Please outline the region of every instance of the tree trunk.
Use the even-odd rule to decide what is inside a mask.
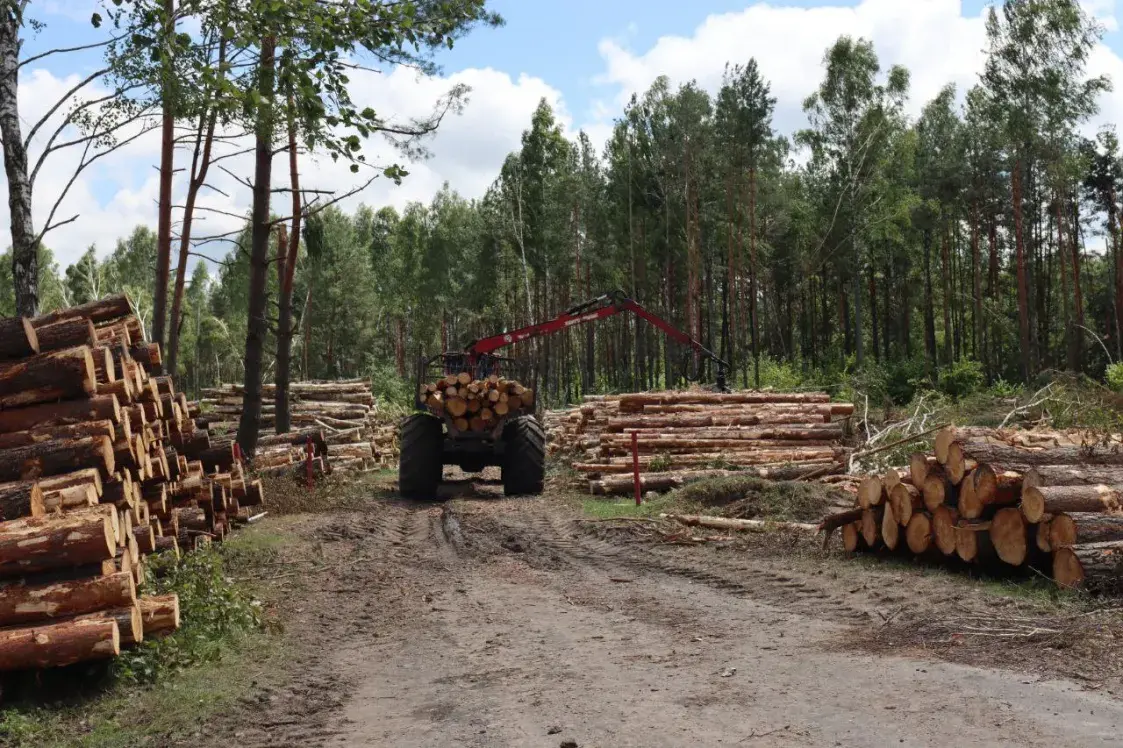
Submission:
[[[291,428],[288,391],[291,373],[292,322],[293,281],[298,254],[301,227],[302,205],[298,168],[295,114],[289,116],[288,133],[290,184],[292,192],[292,214],[287,246],[278,250],[285,252],[284,273],[279,290],[279,300],[275,386],[275,429],[278,434],[287,433]],[[290,111],[293,105],[291,96],[289,102]]]
[[[1012,172],[1012,192],[1015,235],[1015,245],[1018,317],[1020,340],[1020,356],[1023,380],[1028,383],[1033,373],[1033,360],[1030,336],[1029,305],[1029,292],[1023,223],[1022,186],[1022,162],[1020,158],[1015,160]]]
[[[274,52],[275,40],[270,36],[262,40],[259,62],[259,90],[261,101],[255,136],[255,177],[253,195],[248,321],[244,363],[245,368],[243,406],[237,437],[243,453],[251,459],[255,452],[260,428],[262,369],[267,326],[266,307],[268,256],[270,233],[270,212],[273,118],[272,102],[274,91],[275,63]]]
[[[1074,316],[1075,327],[1072,338],[1069,368],[1073,371],[1079,371],[1081,367],[1083,348],[1084,325],[1085,327],[1083,288],[1081,281],[1081,266],[1079,208],[1079,200],[1073,200],[1073,217],[1069,248],[1071,252],[1072,269]]]
[[[979,218],[977,205],[972,207],[971,226],[972,273],[973,289],[973,349],[977,358],[986,361],[984,350],[982,283],[982,275],[981,256],[979,236]]]
[[[932,232],[931,227],[925,227],[923,234],[924,284],[924,314],[925,346],[928,364],[929,376],[934,378],[939,367],[935,330],[934,303],[933,296],[931,266],[931,254]]]
[[[27,150],[23,139],[18,101],[19,67],[19,56],[22,45],[20,34],[23,12],[28,0],[6,3],[0,15],[0,144],[2,142],[7,185],[11,232],[12,270],[17,316],[34,317],[39,313],[38,260],[38,243],[33,225],[32,206],[32,186],[29,178]]]
[[[163,347],[165,339],[165,328],[167,317],[167,292],[169,279],[172,232],[172,187],[174,171],[175,131],[175,94],[173,90],[171,59],[164,59],[162,102],[161,153],[159,176],[159,186],[156,271],[152,319],[152,341]],[[164,0],[164,36],[169,37],[175,33],[175,0]],[[160,44],[162,49],[169,49],[170,44]]]
[[[183,322],[182,306],[190,247],[190,241],[195,207],[199,193],[205,184],[211,160],[213,143],[217,120],[217,105],[213,105],[210,110],[201,115],[199,135],[202,139],[201,149],[197,138],[191,170],[191,179],[186,196],[182,221],[178,262],[173,294],[167,350],[168,372],[173,376],[177,375],[180,330]],[[217,64],[220,77],[224,75],[224,66],[227,41],[225,37],[220,40]]]
[[[951,264],[950,231],[949,225],[945,223],[942,230],[941,253],[941,274],[944,338],[944,365],[950,365],[954,359],[953,350],[953,333],[951,309],[952,305],[952,282],[954,273]]]
[[[750,320],[752,331],[752,344],[754,364],[754,387],[760,388],[760,372],[759,331],[757,311],[757,290],[758,270],[756,232],[756,170],[754,164],[749,171],[750,190],[749,209],[750,272]],[[858,365],[861,366],[861,352],[859,351]]]

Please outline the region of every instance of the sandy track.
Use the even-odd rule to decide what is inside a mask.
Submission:
[[[293,655],[291,683],[273,690],[234,719],[239,746],[560,746],[571,740],[579,746],[798,746],[961,745],[1078,746],[1117,745],[1123,704],[1067,681],[906,657],[855,654],[844,645],[855,632],[881,619],[902,593],[850,588],[838,580],[731,552],[718,559],[591,534],[555,506],[521,501],[461,501],[453,511],[431,506],[384,502],[345,519],[320,518],[311,530],[329,573],[319,575],[303,599],[292,599],[289,626],[318,645]]]

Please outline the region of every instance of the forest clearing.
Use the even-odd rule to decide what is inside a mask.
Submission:
[[[1123,110],[1109,72],[1123,68],[1123,35],[1105,5],[1072,0],[997,0],[978,11],[945,0],[760,3],[706,17],[691,38],[627,26],[636,55],[614,36],[593,40],[610,72],[556,90],[542,58],[563,56],[549,39],[620,22],[610,11],[678,25],[702,10],[623,0],[576,25],[557,6],[489,0],[94,0],[88,12],[32,0],[0,1],[0,130],[10,241],[0,259],[0,746],[554,746],[811,745],[1116,746],[1123,714],[1123,160],[1114,118]],[[936,54],[905,32],[943,15],[955,21]],[[566,75],[582,69],[573,40],[565,41]]]

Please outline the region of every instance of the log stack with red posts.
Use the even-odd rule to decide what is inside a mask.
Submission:
[[[245,481],[231,450],[216,450],[195,427],[186,398],[175,390],[171,377],[159,376],[160,347],[145,342],[142,328],[126,296],[120,295],[35,318],[0,321],[0,671],[53,667],[113,656],[144,638],[166,634],[179,626],[177,599],[143,595],[147,555],[161,550],[177,554],[224,536],[237,517],[248,517],[249,507],[262,504],[260,485]]]
[[[592,494],[630,494],[634,489],[632,447],[632,434],[637,436],[642,491],[666,491],[700,479],[736,474],[781,480],[840,470],[849,452],[842,446],[853,404],[832,402],[826,393],[787,393],[760,391],[717,393],[702,391],[674,391],[586,397],[581,407],[547,413],[546,420],[551,452],[563,454],[574,470],[588,477]]]
[[[932,454],[912,454],[908,468],[865,478],[859,486],[857,505],[851,510],[827,517],[821,526],[829,533],[840,528],[846,551],[874,550],[905,553],[932,559],[944,559],[996,569],[1030,566],[1051,576],[1059,586],[1118,591],[1123,587],[1123,445],[1118,437],[1096,438],[1079,432],[1033,431],[948,427],[937,434]]]
[[[254,464],[259,473],[272,476],[291,475],[302,477],[307,474],[307,447],[311,441],[314,476],[329,472],[359,473],[383,469],[397,464],[396,419],[382,418],[368,379],[294,382],[289,385],[292,432],[280,435],[271,434],[260,441]],[[204,390],[196,423],[210,431],[214,441],[227,441],[236,432],[242,409],[242,385],[226,384]],[[263,429],[271,429],[275,425],[273,400],[276,385],[265,383],[262,422]]]

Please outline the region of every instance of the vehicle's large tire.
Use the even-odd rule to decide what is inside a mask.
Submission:
[[[434,500],[442,477],[443,465],[443,442],[444,436],[441,422],[435,417],[420,412],[406,418],[401,425],[400,435],[399,490],[404,497],[417,500]]]
[[[502,468],[502,477],[505,494],[509,496],[528,495],[538,495],[543,493],[545,469],[546,439],[543,428],[534,416],[523,416],[515,419],[506,425],[503,432],[505,447]]]

